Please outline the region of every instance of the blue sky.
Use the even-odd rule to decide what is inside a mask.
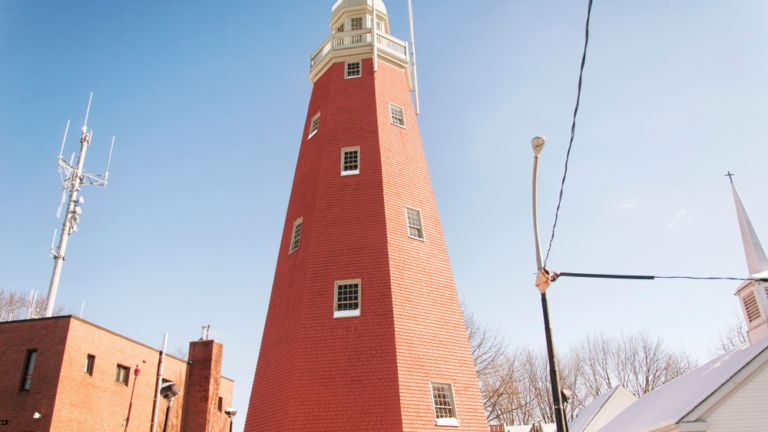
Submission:
[[[73,120],[66,152],[74,151],[90,90],[95,94],[88,126],[95,131],[85,170],[102,172],[112,134],[117,137],[108,189],[86,189],[80,230],[71,239],[58,300],[77,313],[85,300],[85,318],[148,344],[158,345],[167,329],[172,349],[199,337],[201,325],[211,324],[215,338],[225,343],[224,374],[236,380],[234,406],[245,412],[270,291],[278,247],[311,86],[307,77],[309,56],[327,36],[332,1],[259,2],[129,2],[0,0],[0,182],[7,190],[0,221],[0,288],[46,292],[52,266],[48,251],[61,189],[55,162],[67,118]],[[758,233],[768,240],[768,202],[764,199],[768,125],[768,27],[768,3],[748,0],[650,1],[595,2],[581,109],[559,225],[549,266],[560,271],[744,276],[746,266],[725,171],[731,170]],[[539,298],[533,285],[535,266],[530,212],[531,136],[548,136],[539,171],[540,228],[545,240],[551,228],[570,126],[583,39],[586,1],[487,0],[483,2],[414,0],[422,111],[419,123],[459,292],[468,307],[505,335],[510,345],[544,349]],[[554,337],[560,351],[595,331],[610,334],[643,329],[663,336],[669,345],[706,361],[718,332],[740,316],[734,282],[623,282],[561,279],[550,290]],[[408,38],[407,1],[386,1],[395,37]]]

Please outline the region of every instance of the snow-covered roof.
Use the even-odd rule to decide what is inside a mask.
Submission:
[[[637,398],[622,386],[616,386],[594,400],[588,405],[581,410],[573,421],[569,423],[569,430],[572,432],[585,432],[596,431],[632,404]]]
[[[752,345],[744,345],[724,354],[662,386],[635,402],[617,416],[598,432],[648,432],[677,423],[698,406],[704,402],[721,387],[764,352],[768,353],[768,336]],[[768,355],[761,357],[762,362],[768,360]]]
[[[531,425],[518,425],[516,426],[506,426],[505,428],[505,432],[530,432],[531,428]]]

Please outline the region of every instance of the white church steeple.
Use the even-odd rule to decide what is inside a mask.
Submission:
[[[768,335],[768,283],[760,281],[745,281],[734,294],[739,297],[745,318],[750,344]],[[768,278],[768,259],[736,189],[732,178],[733,174],[727,173],[730,179],[743,243],[750,277],[755,278]]]

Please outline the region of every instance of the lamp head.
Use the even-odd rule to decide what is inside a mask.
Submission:
[[[546,141],[545,137],[541,136],[535,136],[531,141],[531,145],[535,155],[537,156],[540,154],[546,143]]]
[[[175,397],[180,393],[180,388],[174,383],[169,381],[161,385],[160,394],[163,398],[167,400],[171,400]]]
[[[231,418],[235,416],[236,415],[238,411],[235,409],[230,407],[225,409],[225,414]]]

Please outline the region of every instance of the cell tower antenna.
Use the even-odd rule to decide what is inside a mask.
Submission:
[[[87,131],[87,123],[91,105],[92,100],[93,92],[90,92],[88,105],[87,108],[83,126],[82,131],[84,135]]]
[[[67,135],[70,124],[70,120],[67,120],[67,125],[66,123],[65,132],[62,141],[59,155],[59,159],[61,159],[63,154],[63,150],[65,145]]]
[[[112,136],[112,139],[109,152],[107,164],[104,176],[104,181],[106,187],[106,185],[108,180],[109,170],[111,163],[111,159],[115,140],[115,136]]]
[[[74,162],[74,152],[68,162],[63,157],[63,152],[69,127],[68,121],[58,160],[58,171],[62,180],[63,187],[61,203],[57,212],[57,217],[61,217],[61,211],[66,201],[66,211],[64,215],[58,246],[52,244],[51,251],[54,261],[54,265],[45,306],[44,317],[50,317],[53,313],[63,264],[70,235],[78,230],[77,226],[79,222],[82,211],[83,198],[78,196],[82,186],[87,185],[106,187],[107,181],[108,169],[114,144],[114,136],[110,150],[107,169],[104,175],[90,174],[84,171],[84,165],[87,149],[91,142],[93,135],[93,131],[88,131],[87,124],[94,92],[90,92],[89,100],[81,133],[80,144],[81,144],[76,166]],[[56,232],[54,232],[54,241],[55,243]]]
[[[29,319],[35,317],[36,306],[37,296],[37,291],[33,289],[29,292],[26,319]]]

